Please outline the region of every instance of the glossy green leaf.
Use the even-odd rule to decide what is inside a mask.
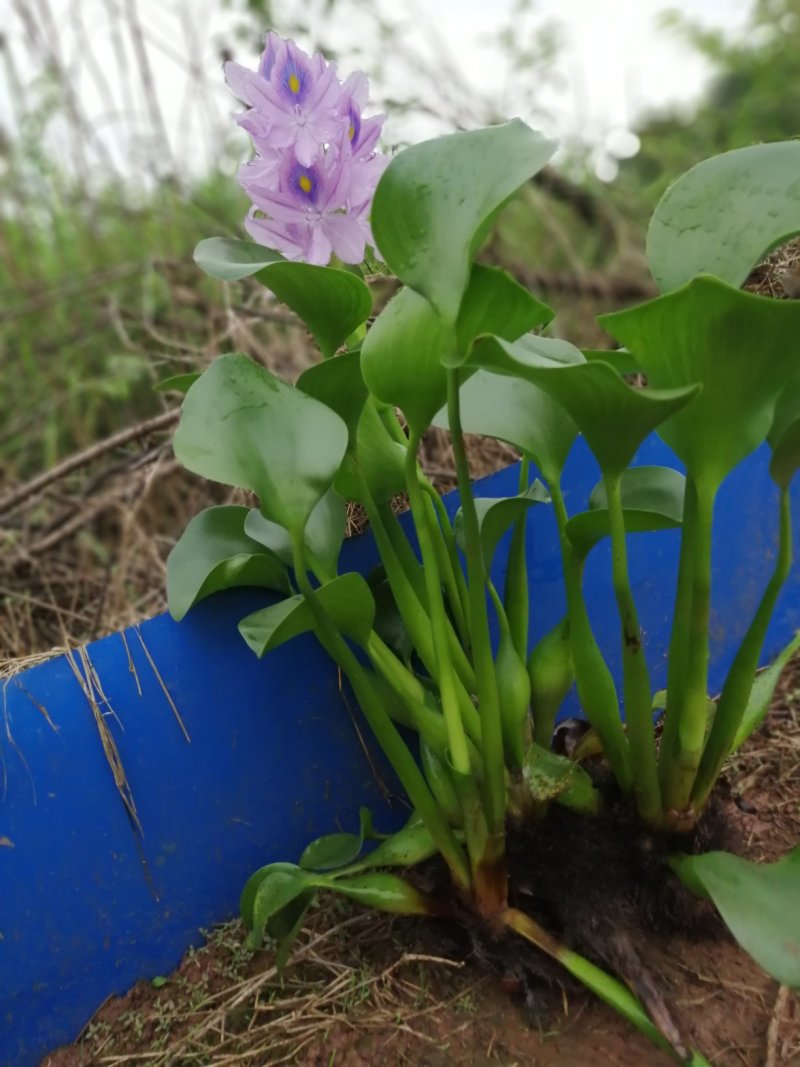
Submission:
[[[419,820],[412,817],[412,821],[400,830],[384,839],[374,850],[364,857],[362,864],[374,867],[411,867],[437,854],[438,850],[429,830]]]
[[[303,538],[309,557],[309,561],[320,575],[328,580],[336,575],[339,556],[346,532],[346,502],[333,490],[328,490],[314,507],[304,529]],[[270,550],[289,566],[293,566],[293,552],[290,535],[283,527],[264,517],[258,509],[251,509],[245,520],[244,527],[246,534]]]
[[[228,355],[217,358],[190,389],[183,402],[181,420],[174,437],[175,454],[185,467],[214,481],[250,489],[258,495],[263,515],[290,530],[302,530],[312,510],[328,489],[345,453],[348,438],[346,424],[328,407],[288,385],[243,355]]]
[[[372,300],[369,289],[361,279],[350,271],[289,261],[265,248],[248,242],[217,238],[201,241],[195,251],[195,260],[206,273],[224,280],[233,280],[255,274],[258,280],[294,311],[311,331],[324,357],[331,357],[356,328],[363,324],[371,314]]]
[[[800,301],[769,299],[742,292],[714,279],[702,276],[679,290],[629,310],[601,316],[601,324],[633,351],[652,387],[670,389],[701,382],[703,390],[693,401],[658,428],[659,435],[671,446],[693,477],[718,484],[737,464],[763,441],[770,429],[777,397],[800,364]]]
[[[298,872],[298,867],[294,864],[279,862],[263,866],[254,872],[248,879],[245,885],[240,898],[240,913],[243,923],[252,930],[254,918],[253,912],[256,895],[260,886],[269,875],[277,871],[288,872]]]
[[[325,835],[314,840],[307,846],[299,860],[299,866],[304,869],[320,871],[333,870],[350,864],[360,855],[366,836],[371,830],[372,823],[369,809],[361,807],[360,812],[360,825],[358,834],[342,832]]]
[[[361,502],[364,495],[360,477],[365,478],[373,499],[380,502],[390,499],[404,488],[404,466],[405,450],[388,432],[374,401],[368,400],[369,392],[362,376],[360,352],[351,352],[311,367],[298,380],[297,387],[324,403],[343,418],[349,429],[349,443],[347,455],[335,479],[335,486],[340,495],[347,499]]]
[[[468,287],[462,302],[456,326],[456,347],[454,352],[445,354],[445,365],[453,367],[461,365],[466,359],[469,349],[477,337],[483,334],[494,334],[509,340],[515,340],[532,330],[551,321],[554,316],[553,310],[538,300],[504,270],[475,263],[472,268]]]
[[[599,810],[600,796],[587,772],[576,763],[534,742],[526,751],[522,769],[523,777],[533,798],[537,803],[542,804],[557,800],[566,806],[592,814]]]
[[[380,254],[392,271],[406,285],[428,299],[446,323],[454,325],[469,281],[472,259],[497,210],[521,186],[545,165],[557,146],[516,119],[504,125],[444,136],[412,146],[394,157],[377,186],[371,210],[371,224]]]
[[[275,956],[275,965],[279,973],[283,971],[287,962],[293,945],[302,927],[306,915],[316,896],[316,891],[312,889],[305,889],[271,916],[267,921],[266,932],[277,944]]]
[[[632,459],[638,447],[654,428],[690,401],[697,391],[696,386],[668,389],[635,389],[626,384],[612,366],[601,362],[585,362],[580,354],[580,361],[556,362],[541,343],[545,339],[525,337],[524,342],[509,342],[494,337],[481,339],[470,354],[469,363],[497,373],[505,373],[532,382],[544,390],[567,411],[585,437],[605,474],[620,474]]]
[[[558,712],[574,682],[575,675],[570,646],[569,621],[566,616],[535,644],[528,657],[527,668],[531,684],[531,707],[533,716],[534,738],[539,745],[549,750],[552,742],[553,731]]]
[[[369,329],[361,348],[361,370],[368,388],[379,401],[399,407],[414,430],[421,433],[426,429],[434,415],[446,401],[447,379],[442,360],[454,343],[430,303],[411,289],[403,288],[395,295]]]
[[[800,649],[800,633],[798,633],[778,655],[771,665],[757,675],[753,684],[745,711],[738,729],[733,746],[735,752],[763,722],[771,704],[774,693],[783,671],[791,657]]]
[[[542,483],[537,478],[525,492],[514,497],[494,498],[476,498],[474,502],[478,517],[481,544],[487,567],[490,565],[500,539],[534,504],[550,503],[550,497]],[[457,543],[461,549],[465,551],[465,537],[462,511],[459,508],[454,521],[454,530]]]
[[[575,423],[559,404],[536,385],[501,374],[479,370],[460,386],[460,398],[462,429],[466,432],[492,436],[508,442],[531,458],[548,482],[556,482],[578,433]],[[447,411],[444,407],[433,420],[436,426],[448,427]]]
[[[234,281],[253,275],[263,268],[275,262],[287,262],[281,254],[256,243],[238,239],[216,237],[205,239],[199,242],[194,251],[194,259],[197,264],[206,274],[224,281]]]
[[[312,366],[302,373],[296,383],[298,389],[324,404],[337,413],[347,425],[352,443],[369,393],[360,370],[360,351],[354,351],[345,353]]]
[[[397,875],[383,872],[374,872],[367,874],[318,883],[362,905],[386,912],[409,915],[414,914],[436,914],[436,909],[431,899],[427,897],[416,888]]]
[[[681,879],[691,886],[699,883],[715,904],[737,941],[778,982],[795,989],[800,987],[800,846],[778,862],[757,864],[725,852],[715,852],[694,856],[677,856],[672,858],[671,865]]]
[[[247,941],[252,948],[260,948],[268,921],[309,888],[309,879],[305,872],[296,868],[292,870],[274,870],[268,873],[258,886],[253,900],[252,911],[253,918],[251,931]]]
[[[247,616],[239,624],[238,629],[248,646],[260,657],[296,636],[314,628],[313,613],[301,593]],[[373,623],[375,607],[373,598],[365,579],[359,574],[351,572],[334,579],[315,591],[319,603],[335,624],[342,632],[362,642],[366,641]]]
[[[685,477],[675,469],[659,466],[641,466],[627,469],[622,475],[621,492],[626,533],[650,532],[679,527],[682,521]],[[590,510],[573,516],[567,523],[566,532],[579,557],[584,559],[594,546],[610,534],[605,487],[601,481],[593,491],[590,498]]]
[[[167,563],[167,595],[170,614],[177,620],[182,619],[193,605],[216,591],[241,586],[264,587],[286,593],[290,589],[286,568],[280,558],[243,532],[248,509],[240,506],[217,506],[205,510],[191,520],[170,553]]]
[[[611,365],[621,375],[632,375],[641,373],[641,368],[633,355],[624,348],[613,350],[604,350],[582,349],[582,353],[588,362],[600,361]]]
[[[173,391],[185,394],[188,390],[200,376],[200,372],[191,372],[183,374],[174,375],[158,382],[154,387],[157,392],[168,392]]]
[[[703,161],[679,178],[665,193],[652,215],[647,238],[647,257],[653,275],[663,293],[676,289],[700,274],[712,275],[736,287],[743,283],[752,269],[769,250],[800,231],[800,141],[787,141],[739,148]]]

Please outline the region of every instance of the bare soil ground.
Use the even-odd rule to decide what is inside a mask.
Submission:
[[[489,955],[483,945],[436,923],[390,918],[353,909],[337,900],[322,899],[282,978],[277,975],[270,948],[252,954],[244,947],[244,930],[236,921],[215,929],[202,949],[190,951],[176,971],[164,980],[141,982],[125,996],[109,1000],[86,1027],[79,1041],[44,1058],[41,1067],[88,1067],[92,1065],[297,1065],[303,1067],[371,1067],[378,1064],[423,1067],[583,1067],[665,1067],[672,1062],[605,1006],[557,972],[532,966],[526,948]],[[655,931],[638,948],[686,1039],[717,1067],[785,1067],[800,1063],[800,999],[774,982],[712,920],[707,931],[678,939]],[[788,851],[800,837],[800,664],[788,668],[769,719],[727,771],[725,815],[752,858],[772,859]]]

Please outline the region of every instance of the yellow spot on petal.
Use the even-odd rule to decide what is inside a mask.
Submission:
[[[293,94],[299,93],[300,89],[300,81],[296,73],[292,72],[289,77],[288,82],[290,90]]]
[[[312,189],[312,180],[306,175],[301,175],[298,183],[301,190],[306,193],[310,193]]]
[[[349,127],[349,138],[352,142],[355,134],[355,130],[353,125],[351,124]]]

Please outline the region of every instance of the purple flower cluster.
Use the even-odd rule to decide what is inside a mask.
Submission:
[[[345,263],[362,263],[367,243],[375,247],[368,219],[374,189],[389,159],[375,151],[384,116],[361,117],[369,93],[367,76],[357,72],[340,83],[334,64],[327,63],[320,53],[310,57],[291,42],[270,31],[256,72],[230,61],[224,68],[229,87],[250,108],[236,120],[252,136],[257,156],[239,170],[238,180],[254,204],[244,223],[249,234],[260,243],[283,253],[287,258],[325,266],[334,254]]]

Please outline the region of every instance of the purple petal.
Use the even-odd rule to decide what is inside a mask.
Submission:
[[[351,264],[363,262],[365,251],[365,233],[358,220],[346,214],[325,215],[322,221],[321,225],[335,253],[343,262]]]
[[[306,100],[316,80],[314,68],[310,58],[291,41],[286,41],[283,56],[276,62],[272,72],[271,82],[284,100],[292,105],[302,105]]]
[[[322,226],[318,224],[309,227],[309,240],[304,252],[304,258],[307,263],[325,266],[330,262],[332,251],[332,245]]]
[[[277,251],[294,260],[301,258],[304,250],[303,246],[289,227],[282,227],[275,224],[272,220],[256,216],[254,208],[245,219],[244,226],[247,233],[258,243]]]
[[[274,31],[270,31],[266,34],[265,43],[265,47],[260,59],[258,71],[261,77],[265,79],[269,79],[276,60],[284,46],[284,40]]]

